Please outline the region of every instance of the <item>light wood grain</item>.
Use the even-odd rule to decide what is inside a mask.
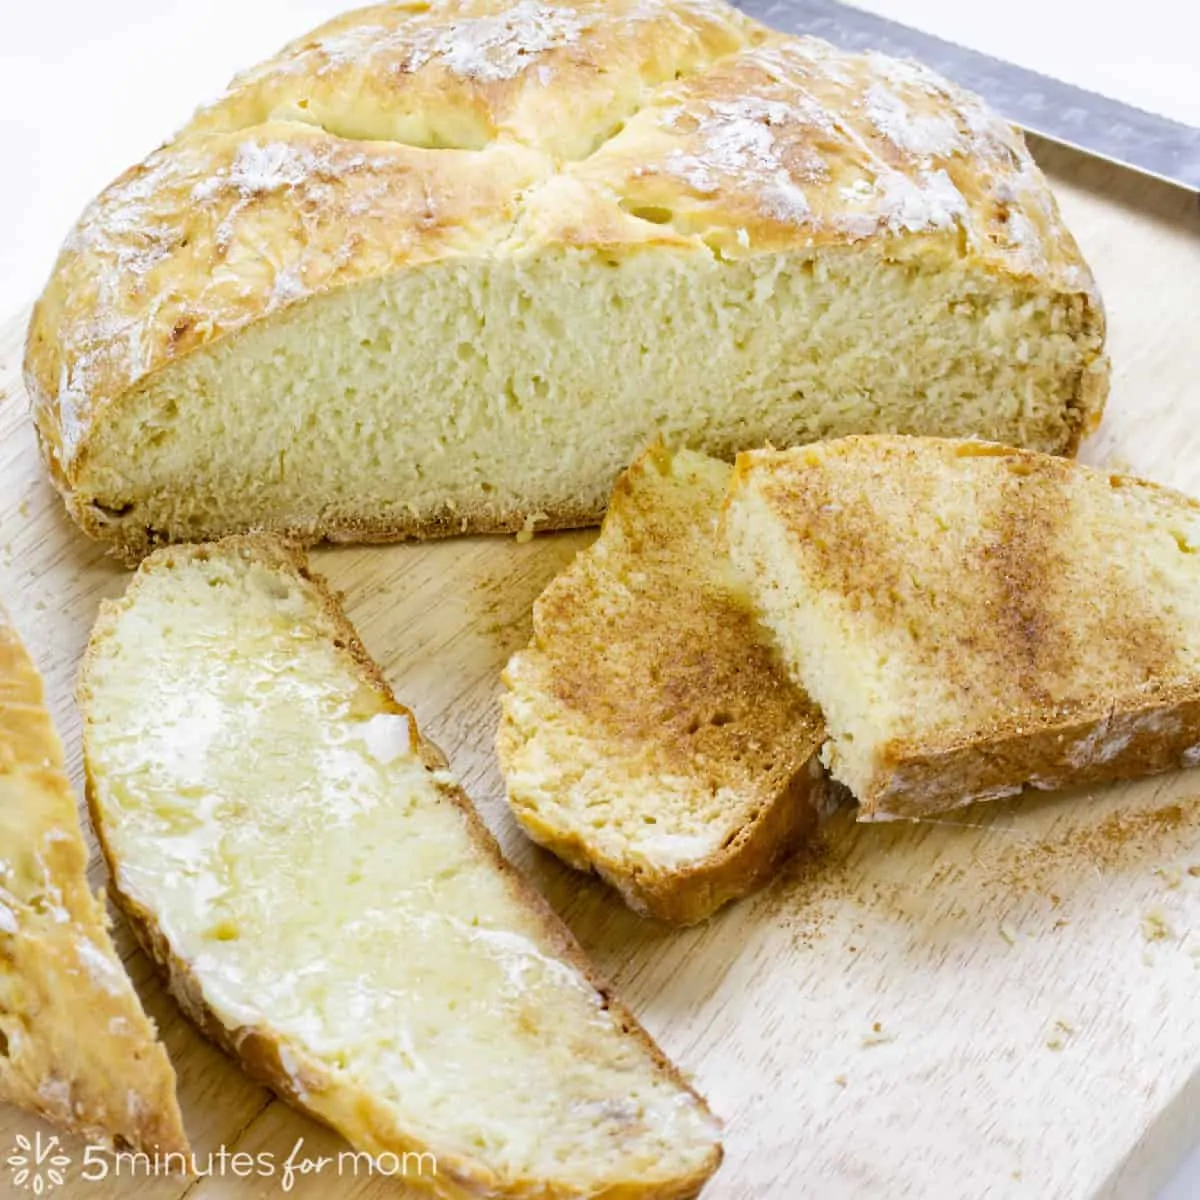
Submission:
[[[580,533],[535,539],[463,539],[435,545],[317,551],[314,562],[343,591],[350,614],[398,692],[445,751],[512,859],[533,878],[654,1034],[696,1080],[728,1124],[726,1163],[707,1195],[724,1198],[1031,1197],[1148,1197],[1200,1134],[1200,777],[1186,773],[1099,792],[983,806],[918,826],[832,826],[823,857],[795,862],[773,888],[692,931],[674,932],[632,916],[600,884],[571,872],[519,837],[505,811],[492,749],[498,670],[526,637],[531,599],[591,535]],[[1200,494],[1200,212],[1195,199],[1049,147],[1038,147],[1109,305],[1115,388],[1104,426],[1084,452]],[[19,376],[21,317],[0,332],[0,590],[41,666],[77,783],[79,720],[72,701],[74,674],[100,598],[119,594],[127,579],[68,523],[39,466]],[[119,919],[118,943],[179,1071],[181,1107],[202,1167],[217,1148],[285,1158],[300,1137],[305,1157],[338,1152],[338,1139],[274,1101],[194,1033],[163,994]],[[82,1145],[69,1144],[77,1162],[59,1196],[245,1198],[281,1195],[282,1177],[80,1181]],[[324,1174],[297,1179],[294,1197],[399,1197],[398,1182]],[[17,1133],[47,1128],[13,1110],[0,1110],[0,1160]],[[1147,915],[1161,919],[1165,936],[1148,941]],[[93,882],[104,881],[94,853]]]

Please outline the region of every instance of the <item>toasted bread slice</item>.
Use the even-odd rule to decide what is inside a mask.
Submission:
[[[601,534],[547,589],[535,605],[533,641],[508,664],[497,745],[513,813],[533,838],[579,869],[592,868],[617,888],[634,910],[677,923],[694,922],[765,882],[814,825],[824,790],[819,754],[824,730],[815,708],[788,677],[759,631],[745,590],[735,585],[727,556],[716,541],[716,518],[731,472],[729,466],[700,454],[653,446],[618,481]]]
[[[309,574],[299,553],[263,536],[159,552],[147,559],[122,601],[106,606],[95,629],[84,669],[85,755],[93,813],[126,910],[189,1016],[284,1098],[341,1132],[359,1151],[400,1156],[407,1181],[449,1196],[546,1197],[688,1197],[696,1193],[720,1161],[717,1121],[625,1009],[607,997],[562,923],[508,865],[436,751],[393,695],[324,585]]]
[[[173,1155],[189,1153],[176,1099],[173,1068],[123,968],[109,936],[103,896],[91,893],[86,875],[88,857],[72,791],[66,776],[62,746],[44,704],[42,680],[4,611],[0,607],[0,1096],[91,1140]]]
[[[1200,504],[1164,487],[1040,454],[972,441],[857,436],[786,452],[757,452],[740,456],[723,520],[728,542],[793,673],[821,706],[830,732],[830,768],[859,798],[863,817],[912,817],[1030,787],[1049,788],[1140,775],[1198,762],[1200,747]]]

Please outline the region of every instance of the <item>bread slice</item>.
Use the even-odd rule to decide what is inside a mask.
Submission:
[[[973,800],[1162,771],[1200,760],[1200,503],[1158,485],[1039,454],[970,441],[861,436],[786,452],[741,455],[723,518],[729,545],[792,672],[821,706],[828,726],[831,772],[859,797],[863,817],[916,817]]]
[[[529,835],[577,868],[597,870],[637,911],[673,922],[692,923],[765,882],[814,826],[824,789],[818,753],[824,736],[819,716],[803,692],[792,685],[758,630],[745,590],[735,585],[727,556],[716,540],[716,518],[731,472],[728,465],[691,451],[671,452],[659,443],[644,453],[617,482],[600,537],[549,586],[535,604],[533,642],[508,663],[497,746],[512,811]]]
[[[49,471],[82,529],[132,560],[159,544],[265,527],[304,539],[375,540],[598,523],[616,477],[658,430],[722,458],[748,447],[867,432],[974,435],[1070,454],[1101,416],[1108,381],[1103,312],[1093,279],[1021,134],[960,88],[919,65],[774,33],[719,0],[411,0],[362,8],[331,20],[240,77],[178,135],[103,190],[69,237],[30,323],[25,374]]]
[[[86,878],[88,855],[65,768],[63,749],[44,704],[42,679],[4,611],[0,607],[0,1099],[15,1103],[93,1141],[165,1155],[186,1155],[189,1150],[176,1099],[174,1069],[123,968],[109,936],[103,894],[93,895]]]
[[[565,927],[507,864],[445,764],[389,689],[324,585],[308,573],[299,553],[263,536],[160,552],[146,560],[123,600],[104,607],[90,645],[81,682],[90,801],[123,905],[187,1014],[261,1081],[371,1155],[394,1154],[408,1166],[404,1178],[450,1196],[559,1197],[684,1197],[694,1195],[719,1163],[718,1123],[631,1016],[597,981]]]

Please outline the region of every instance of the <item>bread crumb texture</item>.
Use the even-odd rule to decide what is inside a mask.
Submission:
[[[1168,770],[1200,760],[1200,504],[1167,488],[1045,455],[970,441],[864,436],[788,452],[744,454],[725,515],[726,536],[792,673],[822,708],[831,739],[825,753],[834,775],[858,795],[864,816],[917,816],[973,800]]]
[[[624,1009],[598,988],[570,935],[504,861],[440,758],[386,687],[330,598],[289,552],[263,539],[239,539],[216,546],[164,551],[148,560],[124,599],[105,608],[93,637],[82,684],[86,761],[96,822],[123,905],[189,1014],[261,1079],[369,1153],[430,1152],[445,1195],[691,1197],[720,1161],[717,1122]]]
[[[259,525],[305,538],[376,539],[523,528],[530,512],[547,513],[546,528],[597,521],[616,475],[655,431],[725,458],[741,448],[876,430],[979,436],[1066,453],[1099,418],[1106,387],[1102,312],[1092,278],[1021,135],[967,93],[919,65],[773,33],[717,0],[449,0],[371,6],[334,19],[241,76],[172,140],[106,188],[72,231],[31,321],[25,374],[50,472],[82,527],[132,559],[163,539],[196,539]]]
[[[790,682],[765,637],[716,537],[716,519],[730,474],[729,466],[691,451],[672,452],[660,444],[648,450],[620,477],[599,539],[554,580],[535,604],[533,639],[507,666],[497,747],[512,810],[527,832],[575,866],[600,872],[637,910],[676,922],[700,921],[718,906],[761,885],[814,827],[824,791],[817,753],[824,735],[819,717],[806,695]]]

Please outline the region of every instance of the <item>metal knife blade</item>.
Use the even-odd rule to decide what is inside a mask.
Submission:
[[[749,15],[784,32],[813,34],[851,52],[872,49],[894,56],[914,58],[960,84],[982,95],[999,114],[1032,133],[1200,193],[1200,129],[1160,116],[991,57],[834,0],[734,0]]]

